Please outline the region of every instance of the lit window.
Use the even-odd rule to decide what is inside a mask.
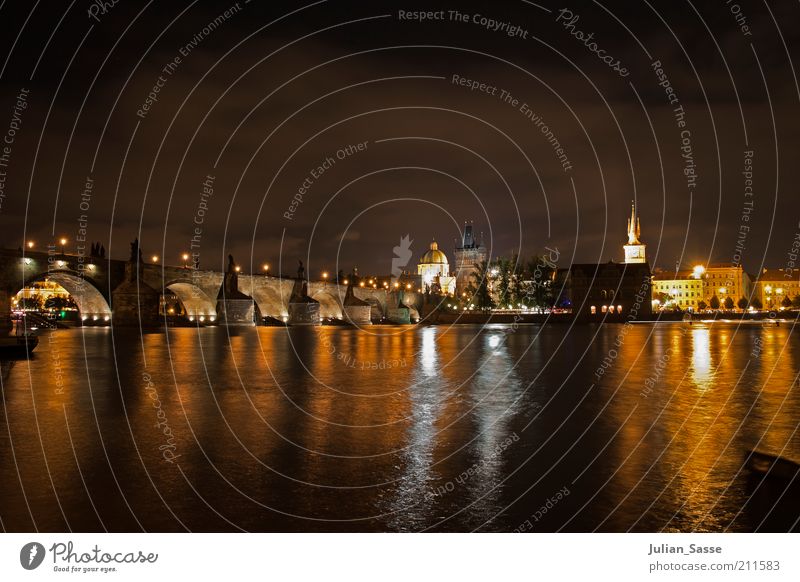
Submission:
[[[606,313],[607,311],[607,306],[605,305],[603,305],[601,309],[602,313]]]
[[[592,305],[590,308],[590,311],[592,315],[596,314],[596,306]]]

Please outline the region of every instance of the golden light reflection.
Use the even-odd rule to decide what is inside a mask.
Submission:
[[[421,361],[423,372],[427,375],[438,375],[437,361],[436,330],[432,327],[426,327],[422,333]]]
[[[710,389],[713,376],[711,369],[710,340],[710,330],[707,328],[697,328],[692,330],[692,358],[691,375],[693,383],[699,390],[704,391]]]

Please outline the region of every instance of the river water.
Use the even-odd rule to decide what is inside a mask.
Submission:
[[[89,328],[43,332],[34,359],[1,363],[3,413],[0,417],[0,520],[7,531],[559,531],[746,531],[790,528],[796,516],[782,506],[771,512],[775,491],[753,481],[743,463],[745,450],[755,448],[800,459],[800,342],[791,325],[678,324],[505,326],[323,328],[184,328],[141,334],[136,330]]]

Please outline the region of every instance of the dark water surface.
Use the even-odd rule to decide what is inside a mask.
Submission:
[[[521,526],[534,531],[703,531],[771,529],[773,520],[754,486],[742,464],[745,450],[752,447],[800,459],[799,339],[792,326],[640,324],[632,326],[541,326],[380,327],[366,331],[344,328],[186,328],[140,336],[137,331],[90,328],[43,333],[32,361],[3,362],[0,426],[0,517],[4,530],[93,531],[384,531],[457,530],[511,531]]]

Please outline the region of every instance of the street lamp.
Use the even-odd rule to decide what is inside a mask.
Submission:
[[[265,263],[262,267],[262,271],[263,270],[265,274],[267,274],[269,270],[269,265]]]
[[[328,278],[328,271],[327,273],[326,271],[322,273],[322,278],[325,280],[329,279]]]
[[[63,237],[59,240],[61,247],[62,251],[62,255],[66,254],[65,253],[65,249],[64,248],[67,243],[67,239]]]
[[[189,253],[183,253],[182,256],[182,258],[184,262],[184,268],[188,268]]]
[[[32,241],[28,241],[27,244],[28,249],[33,249],[34,246],[34,242]]]
[[[153,263],[157,263],[159,258],[157,255],[153,255],[151,258],[151,259]]]

